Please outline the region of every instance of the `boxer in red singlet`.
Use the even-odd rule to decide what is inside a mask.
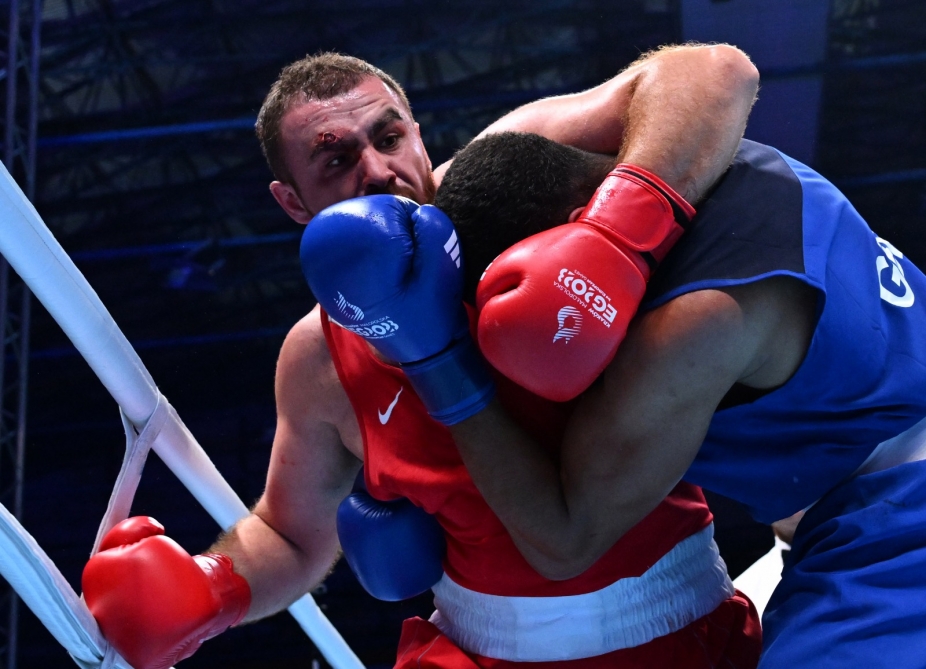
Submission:
[[[434,587],[437,613],[429,622],[414,618],[405,622],[396,667],[499,668],[526,661],[538,669],[551,665],[580,669],[600,667],[702,669],[722,666],[743,669],[756,666],[762,642],[757,613],[747,598],[734,591],[712,540],[712,518],[699,488],[683,483],[654,511],[581,576],[562,581],[546,580],[528,565],[472,483],[446,427],[431,419],[402,371],[379,360],[363,339],[334,323],[322,312],[322,326],[339,378],[351,402],[363,439],[366,489],[382,501],[404,497],[435,516],[444,530],[447,544],[443,579]],[[498,393],[506,407],[522,426],[550,449],[558,444],[572,404],[545,401],[497,375]],[[557,620],[549,620],[549,610],[556,611]]]

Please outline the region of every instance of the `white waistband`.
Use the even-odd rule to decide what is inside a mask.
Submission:
[[[879,444],[869,456],[855,472],[853,476],[868,474],[885,470],[901,464],[926,459],[926,417],[912,427],[900,434]]]
[[[591,657],[624,648],[634,647],[678,630],[715,609],[720,603],[735,593],[713,537],[713,524],[683,540],[641,576],[622,579],[598,591],[579,595],[556,597],[506,597],[475,592],[453,582],[446,574],[434,587],[436,610],[430,621],[464,650],[487,657],[512,661],[555,661]]]

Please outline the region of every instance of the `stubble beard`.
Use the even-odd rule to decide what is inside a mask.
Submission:
[[[389,194],[408,198],[416,202],[420,205],[427,204],[433,204],[436,192],[436,187],[433,176],[432,170],[428,169],[424,185],[424,192],[419,196],[411,187],[394,184],[389,188]]]

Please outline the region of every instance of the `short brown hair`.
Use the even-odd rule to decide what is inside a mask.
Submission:
[[[255,128],[263,153],[272,173],[277,180],[290,183],[292,178],[284,159],[280,128],[283,117],[294,103],[312,100],[325,100],[345,93],[356,87],[367,77],[376,77],[395,92],[410,114],[410,106],[406,95],[400,84],[385,72],[361,59],[333,52],[323,52],[294,62],[284,68],[272,86],[261,107]]]

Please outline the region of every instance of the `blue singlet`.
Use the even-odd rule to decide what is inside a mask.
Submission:
[[[926,417],[926,278],[899,250],[873,232],[844,196],[818,173],[767,146],[744,140],[733,165],[699,210],[692,229],[674,248],[651,282],[644,309],[652,309],[685,292],[754,282],[775,275],[793,276],[818,290],[818,323],[804,362],[787,384],[748,402],[716,411],[703,444],[685,479],[743,503],[757,520],[769,523],[814,505],[801,522],[782,581],[764,616],[766,646],[762,669],[806,667],[881,667],[899,669],[926,667],[926,462],[914,462],[865,476],[852,476],[879,444],[909,430]]]

